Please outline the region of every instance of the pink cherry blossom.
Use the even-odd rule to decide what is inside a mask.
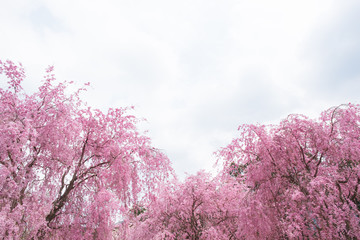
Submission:
[[[130,207],[140,201],[145,201],[161,183],[167,179],[172,170],[168,158],[158,150],[151,146],[150,139],[139,133],[136,127],[137,120],[134,116],[128,115],[126,108],[110,109],[106,112],[84,106],[79,94],[83,89],[69,95],[64,92],[70,83],[57,83],[52,66],[47,69],[43,82],[38,91],[30,95],[23,91],[22,84],[25,76],[23,67],[10,61],[0,62],[0,76],[8,79],[8,89],[0,89],[0,227],[0,236],[5,239],[110,239],[116,226],[127,213]]]
[[[323,112],[318,120],[313,120],[301,115],[291,115],[277,125],[244,125],[240,127],[240,137],[233,140],[231,144],[218,152],[224,167],[222,173],[224,181],[228,178],[235,178],[245,186],[246,193],[244,198],[239,196],[243,205],[239,217],[244,220],[238,222],[238,237],[249,239],[360,239],[360,198],[359,194],[360,174],[359,162],[360,152],[360,106],[349,104],[335,107]]]

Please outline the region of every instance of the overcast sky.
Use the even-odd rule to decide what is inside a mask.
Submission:
[[[91,81],[91,89],[83,96],[90,106],[104,110],[110,107],[136,106],[133,114],[148,120],[140,126],[148,131],[154,145],[162,150],[169,156],[178,175],[183,178],[186,172],[191,174],[201,169],[211,170],[215,160],[213,152],[226,145],[237,135],[237,127],[244,123],[276,123],[291,113],[301,113],[314,117],[327,108],[344,103],[360,103],[360,1],[306,0],[299,1],[279,0],[217,0],[150,0],[0,0],[0,58],[24,63],[28,76],[24,84],[27,91],[35,91],[39,85],[45,68],[49,65],[55,65],[58,80],[72,80],[79,84]]]

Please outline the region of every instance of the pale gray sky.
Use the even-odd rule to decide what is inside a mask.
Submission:
[[[27,71],[26,90],[33,91],[38,87],[46,66],[54,64],[58,80],[72,80],[78,83],[91,82],[92,87],[84,96],[89,105],[105,110],[109,107],[136,106],[134,114],[149,120],[140,127],[148,130],[155,146],[161,149],[169,156],[178,175],[183,178],[185,172],[194,173],[200,169],[211,170],[215,160],[212,153],[230,142],[236,135],[238,125],[245,123],[276,123],[291,113],[301,113],[313,116],[332,106],[350,102],[359,103],[360,79],[360,5],[358,1],[312,0],[295,1],[239,0],[216,1],[212,0],[154,0],[150,1],[138,0],[0,0],[0,58],[22,62]]]

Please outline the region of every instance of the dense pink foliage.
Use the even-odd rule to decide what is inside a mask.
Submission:
[[[56,83],[52,67],[48,68],[44,81],[36,93],[29,95],[24,92],[21,85],[25,75],[22,67],[9,61],[0,62],[0,81],[8,80],[8,89],[0,89],[0,236],[7,239],[111,239],[117,223],[122,220],[130,207],[140,201],[151,199],[153,191],[166,179],[171,170],[168,159],[160,152],[151,146],[148,138],[139,134],[136,128],[137,118],[127,114],[127,108],[109,109],[107,113],[86,107],[79,98],[79,91],[70,95],[65,93],[67,86],[72,83]]]
[[[168,240],[193,239],[360,239],[360,106],[351,104],[338,106],[323,112],[319,119],[313,120],[301,115],[291,115],[277,125],[241,125],[239,137],[217,153],[223,170],[214,178],[203,171],[186,178],[184,182],[168,181],[171,170],[168,158],[150,145],[150,140],[136,130],[137,118],[127,114],[128,109],[110,109],[107,113],[86,107],[79,97],[80,90],[70,95],[64,93],[70,83],[56,83],[51,66],[48,70],[43,83],[35,94],[29,95],[24,92],[21,85],[25,76],[23,68],[9,61],[0,63],[0,80],[8,79],[8,89],[0,89],[0,236],[4,239],[146,239]]]
[[[360,198],[359,194],[360,174],[359,162],[360,158],[360,106],[350,105],[336,107],[323,112],[317,122],[300,115],[291,115],[278,125],[263,126],[259,125],[244,125],[240,127],[240,137],[233,140],[231,144],[219,152],[224,161],[224,173],[225,180],[230,175],[235,178],[247,188],[245,196],[242,200],[241,210],[239,215],[242,220],[238,222],[238,237],[249,239],[360,239]]]
[[[133,218],[129,228],[133,239],[292,239],[360,239],[360,199],[359,195],[360,173],[359,169],[360,153],[360,106],[350,104],[333,108],[323,112],[318,120],[312,120],[300,115],[291,115],[277,125],[244,125],[240,127],[240,137],[235,139],[229,145],[218,152],[219,160],[223,165],[223,171],[214,179],[202,172],[187,178],[184,183],[175,183],[163,188],[159,193],[159,198],[148,206],[145,212]]]
[[[222,183],[218,181],[220,179],[211,179],[210,175],[200,171],[197,175],[188,177],[184,183],[175,182],[171,185],[165,186],[160,190],[158,199],[152,203],[144,213],[140,214],[132,219],[131,233],[129,239],[200,239],[235,239],[235,233],[237,230],[238,215],[237,206],[239,203],[238,197],[242,194],[237,182],[233,181],[226,183]]]

